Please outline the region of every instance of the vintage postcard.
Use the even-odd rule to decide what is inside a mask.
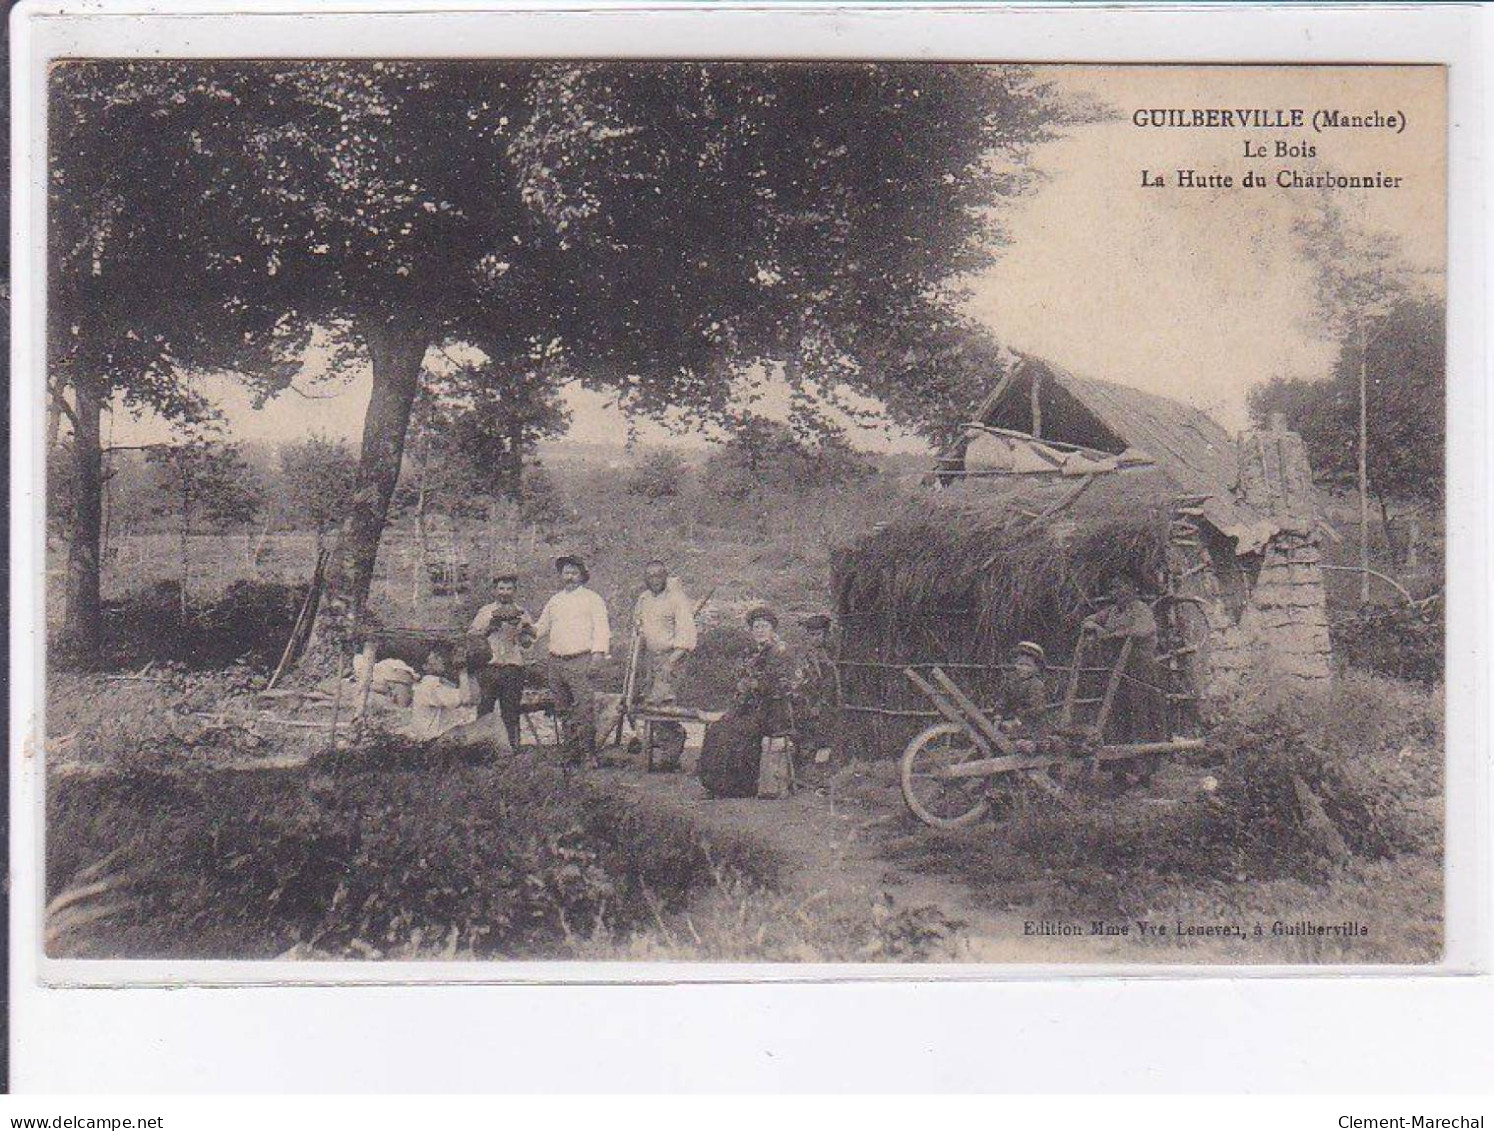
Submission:
[[[46,72],[45,405],[34,418],[45,465],[44,955],[86,973],[87,960],[259,961],[358,969],[395,962],[462,964],[479,980],[525,963],[1237,966],[1437,965],[1444,955],[1446,503],[1448,75],[1437,65],[1129,65],[971,61],[409,58],[57,57]]]

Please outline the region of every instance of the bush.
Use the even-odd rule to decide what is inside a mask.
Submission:
[[[742,664],[753,648],[751,638],[745,629],[732,626],[716,626],[703,629],[699,634],[697,646],[684,663],[677,688],[680,701],[706,710],[724,710],[730,706],[735,696],[737,676]]]
[[[1339,657],[1350,666],[1387,676],[1429,684],[1441,682],[1445,671],[1444,646],[1445,629],[1442,602],[1438,600],[1413,607],[1402,604],[1391,606],[1364,606],[1334,620],[1330,627],[1334,647]]]
[[[180,605],[180,584],[176,581],[163,581],[104,604],[104,643],[99,655],[82,657],[57,652],[52,656],[59,668],[137,668],[148,662],[177,665],[196,670],[220,670],[235,665],[261,670],[272,667],[282,654],[310,585],[248,580],[233,581],[218,599],[192,609],[184,620]]]
[[[874,465],[839,436],[830,432],[811,441],[801,437],[785,424],[759,417],[749,417],[723,446],[707,459],[703,479],[707,493],[740,501],[763,489],[802,490],[844,484],[863,479],[874,473]]]
[[[268,957],[296,945],[345,957],[448,955],[551,956],[570,935],[631,931],[678,907],[698,888],[715,882],[722,868],[767,881],[774,862],[750,846],[710,849],[682,816],[651,813],[575,782],[548,764],[520,756],[497,766],[483,764],[479,751],[423,760],[419,751],[386,738],[363,752],[349,752],[296,771],[219,772],[189,776],[146,771],[63,780],[48,791],[48,898],[53,898],[92,864],[116,852],[125,876],[116,889],[135,898],[135,910],[110,926],[111,953],[147,957]]]
[[[681,493],[687,473],[685,461],[676,453],[666,449],[657,449],[646,454],[637,464],[629,478],[627,486],[629,493],[651,500],[674,498]]]
[[[1210,735],[1210,746],[1223,754],[1218,790],[1195,813],[1182,839],[1214,859],[1227,870],[1263,879],[1287,876],[1303,879],[1321,878],[1345,851],[1362,859],[1384,859],[1418,847],[1402,815],[1406,798],[1338,752],[1319,747],[1300,714],[1284,708],[1257,720],[1232,721]]]
[[[550,525],[563,521],[569,517],[569,509],[553,475],[544,466],[530,465],[524,469],[520,504],[520,517],[523,522],[532,526]]]

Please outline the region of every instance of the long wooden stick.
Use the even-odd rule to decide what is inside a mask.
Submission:
[[[1081,673],[1085,670],[1082,666],[1082,658],[1092,630],[1086,627],[1081,629],[1073,659],[1060,717],[1060,728],[1065,729],[1072,725],[1073,709],[1076,704]]]
[[[1009,755],[1015,753],[1015,749],[1010,742],[989,719],[985,714],[939,667],[934,667],[929,674],[940,685],[970,722],[974,724],[1001,753]]]
[[[370,637],[362,644],[361,656],[365,664],[359,681],[357,701],[354,714],[355,724],[361,724],[366,714],[373,684],[374,666],[377,661],[377,644],[374,638]]]
[[[330,741],[329,750],[335,754],[337,747],[338,727],[343,685],[346,669],[346,653],[340,642],[337,644],[338,664],[332,704],[332,710],[329,728]]]
[[[1101,705],[1097,721],[1093,729],[1093,733],[1096,739],[1101,738],[1123,675],[1128,664],[1134,643],[1134,638],[1126,636],[1108,682]]]
[[[636,624],[633,627],[629,651],[629,656],[623,688],[622,698],[619,705],[617,722],[612,736],[612,745],[620,747],[625,722],[631,710],[635,688],[637,668],[641,650],[641,635]]]
[[[317,556],[309,591],[299,611],[292,633],[276,669],[267,685],[266,690],[272,690],[293,663],[297,654],[304,643],[304,637],[309,628],[309,619],[313,617],[319,602],[319,596],[329,552],[321,549]]]
[[[995,750],[984,735],[971,724],[955,706],[945,699],[941,692],[911,668],[904,668],[904,675],[926,696],[945,719],[965,731],[979,750],[989,758],[995,756]]]
[[[930,772],[928,776],[943,779],[971,778],[997,775],[1003,773],[1043,769],[1077,761],[1073,755],[1029,755],[1019,754],[963,762]],[[1093,757],[1101,762],[1118,761],[1140,756],[1199,750],[1205,747],[1205,740],[1192,738],[1176,738],[1171,740],[1144,743],[1103,745],[1093,752]]]

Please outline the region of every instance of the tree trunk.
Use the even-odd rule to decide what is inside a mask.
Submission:
[[[190,600],[189,596],[190,576],[190,524],[187,500],[184,495],[183,508],[179,530],[180,582],[179,604],[182,623],[186,624],[190,616]]]
[[[418,390],[421,366],[428,344],[427,336],[414,326],[384,323],[366,334],[372,364],[373,387],[365,419],[360,459],[353,499],[338,540],[336,568],[328,575],[331,592],[345,603],[347,613],[355,619],[361,616],[369,597],[379,542],[398,480],[411,411]]]
[[[76,419],[73,443],[77,495],[73,517],[67,564],[63,636],[67,646],[83,657],[94,657],[103,644],[100,565],[102,517],[102,456],[100,427],[103,396],[99,380],[90,377],[76,379],[74,394]]]
[[[521,502],[523,497],[523,472],[525,453],[524,447],[525,439],[523,422],[517,419],[511,422],[505,459],[504,478],[507,498],[516,504]]]

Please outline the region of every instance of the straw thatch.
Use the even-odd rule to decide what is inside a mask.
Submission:
[[[876,614],[892,637],[906,636],[911,622],[936,610],[966,614],[979,653],[1028,637],[1052,645],[1070,642],[1083,615],[1096,607],[1109,577],[1122,570],[1135,574],[1145,589],[1153,588],[1165,567],[1170,514],[1180,492],[1178,485],[1157,469],[1137,469],[1098,476],[1091,480],[1014,478],[1001,483],[987,481],[958,485],[919,499],[893,520],[834,555],[833,586],[842,615]]]
[[[1234,438],[1206,413],[1190,405],[1128,386],[1078,375],[1050,361],[1019,353],[1008,377],[979,410],[979,423],[1024,433],[1033,432],[1033,385],[1037,384],[1043,438],[1118,454],[1144,455],[1155,461],[1178,491],[1205,497],[1209,520],[1222,531],[1248,524],[1255,517],[1240,496]]]

